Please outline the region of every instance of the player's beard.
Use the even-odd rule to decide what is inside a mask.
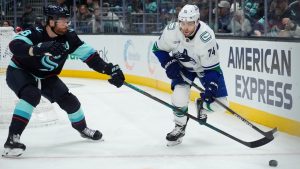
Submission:
[[[186,30],[186,31],[181,28],[181,31],[186,38],[187,38],[193,35],[196,29],[195,29],[192,31]]]
[[[194,27],[193,30],[185,30],[181,28],[183,27],[179,27],[180,30],[185,37],[186,38],[190,38],[188,37],[194,36],[200,23],[198,22],[196,22]]]
[[[68,28],[67,27],[63,28],[58,28],[60,27],[55,26],[53,29],[55,33],[59,35],[63,35],[67,32]]]
[[[194,31],[193,32],[189,31],[185,32],[184,31],[184,36],[187,38],[192,35]]]

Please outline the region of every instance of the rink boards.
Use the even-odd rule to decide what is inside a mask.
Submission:
[[[300,62],[299,54],[300,52],[300,43],[292,42],[263,41],[253,40],[248,40],[218,39],[218,43],[220,47],[219,54],[220,54],[221,64],[229,94],[230,107],[246,118],[270,127],[278,127],[280,131],[286,132],[290,134],[300,136],[300,103],[300,92],[298,87],[300,80],[298,73],[300,69],[296,64]],[[126,75],[126,81],[132,83],[139,84],[155,88],[163,91],[170,92],[170,80],[166,77],[165,72],[156,58],[151,51],[153,44],[158,37],[154,36],[110,35],[81,35],[81,39],[95,48],[105,61],[119,64]],[[62,76],[106,79],[107,76],[94,72],[76,57],[70,55],[68,60],[61,74]],[[198,97],[198,93],[194,90],[191,95],[192,100]],[[198,81],[195,82],[200,85]]]

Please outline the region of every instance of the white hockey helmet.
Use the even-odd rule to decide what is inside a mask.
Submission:
[[[200,18],[200,14],[199,9],[196,5],[192,5],[188,4],[184,6],[180,11],[178,15],[178,20],[181,21],[189,21],[187,22],[193,21],[195,22],[199,20]]]

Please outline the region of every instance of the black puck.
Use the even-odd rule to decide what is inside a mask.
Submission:
[[[275,167],[279,164],[278,163],[276,160],[270,160],[269,162],[269,166],[274,167]]]

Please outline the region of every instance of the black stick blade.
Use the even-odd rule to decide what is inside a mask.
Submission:
[[[273,134],[271,138],[269,137],[265,137],[261,139],[251,142],[248,143],[250,143],[249,147],[252,148],[256,148],[264,145],[270,142],[274,139],[274,138]]]

